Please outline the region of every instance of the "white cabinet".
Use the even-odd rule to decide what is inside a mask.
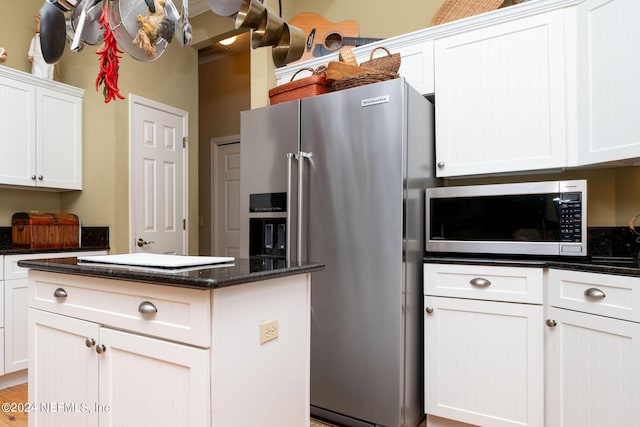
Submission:
[[[23,72],[0,66],[0,153],[0,185],[32,187],[63,190],[77,190],[82,188],[82,104],[83,90],[60,83],[38,78]]]
[[[506,426],[541,426],[543,422],[544,399],[543,366],[543,313],[542,298],[543,278],[541,269],[440,264],[424,264],[425,313],[424,326],[425,406],[429,425],[436,425],[439,418],[475,425]]]
[[[28,291],[27,269],[17,266],[18,261],[28,259],[57,258],[73,256],[106,254],[106,251],[86,251],[84,252],[64,252],[20,254],[0,256],[0,263],[3,267],[0,271],[0,284],[3,284],[3,290],[0,294],[0,302],[4,302],[0,305],[4,310],[4,315],[0,316],[4,322],[4,338],[2,342],[4,349],[1,353],[4,358],[1,368],[5,371],[1,374],[7,374],[27,369],[28,361],[28,324],[27,319]]]
[[[98,324],[34,309],[30,310],[34,346],[31,355],[33,359],[30,371],[30,401],[42,406],[57,401],[70,407],[53,411],[35,411],[29,415],[29,425],[104,426],[144,425],[165,426],[187,425],[192,426],[208,426],[210,415],[208,398],[209,392],[209,350],[202,349],[102,327]]]
[[[565,167],[567,159],[566,125],[564,18],[563,9],[548,12],[474,29],[438,39],[434,42],[436,111],[436,174],[442,177],[499,173]]]
[[[556,427],[592,427],[611,426],[630,427],[640,425],[640,414],[637,409],[640,405],[640,278],[557,270],[550,269],[548,275],[549,308],[547,315],[547,371],[546,375],[547,403],[546,425]]]
[[[575,109],[577,107],[577,123],[578,165],[584,165],[628,159],[638,159],[640,155],[640,128],[638,124],[637,113],[640,109],[640,57],[634,53],[640,43],[640,28],[637,24],[637,18],[640,14],[640,3],[636,0],[587,0],[576,6],[577,26]]]

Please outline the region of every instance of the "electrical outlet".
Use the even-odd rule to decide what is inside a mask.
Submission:
[[[260,323],[260,343],[261,345],[278,338],[278,319],[272,319],[270,320],[264,321]]]

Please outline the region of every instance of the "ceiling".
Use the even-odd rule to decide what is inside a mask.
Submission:
[[[246,33],[239,34],[236,42],[228,46],[224,46],[218,43],[216,43],[198,50],[199,63],[203,63],[210,62],[223,57],[226,57],[249,51],[250,49],[250,32],[244,32]],[[209,0],[189,0],[189,15],[191,18],[200,14],[211,10],[209,7]]]

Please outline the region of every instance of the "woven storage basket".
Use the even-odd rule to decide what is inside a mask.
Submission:
[[[436,12],[431,20],[431,25],[433,26],[452,21],[498,9],[504,2],[504,0],[445,0],[440,9]]]
[[[348,76],[335,80],[331,85],[334,90],[342,90],[388,80],[400,77],[397,73],[389,71],[375,71]]]
[[[339,61],[348,64],[357,66],[358,64],[354,54],[353,53],[352,48],[348,46],[346,46],[339,50],[338,55],[339,53]]]
[[[308,68],[302,68],[293,75],[290,82],[281,85],[269,90],[270,105],[309,97],[325,93],[331,90],[327,83],[327,76],[326,78],[327,67],[321,66],[315,69]],[[311,76],[295,80],[296,75],[303,71],[309,71],[313,74]]]
[[[378,70],[385,71],[398,72],[401,62],[401,57],[399,53],[391,54],[387,48],[381,46],[377,47],[371,51],[369,61],[361,62],[361,66]],[[387,55],[382,57],[377,58],[373,58],[374,54],[378,49],[384,50]]]
[[[337,61],[332,61],[328,63],[327,72],[327,84],[330,85],[335,81],[345,77],[362,74],[369,73],[376,73],[377,70],[359,66]]]

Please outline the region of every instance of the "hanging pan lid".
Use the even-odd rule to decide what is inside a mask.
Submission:
[[[168,44],[167,40],[160,38],[155,42],[155,56],[151,57],[141,48],[134,44],[134,40],[140,28],[140,25],[137,19],[139,15],[144,17],[147,13],[148,9],[145,1],[137,0],[108,0],[107,7],[109,23],[112,32],[118,44],[125,52],[136,60],[145,62],[152,61],[160,57],[164,52]]]

